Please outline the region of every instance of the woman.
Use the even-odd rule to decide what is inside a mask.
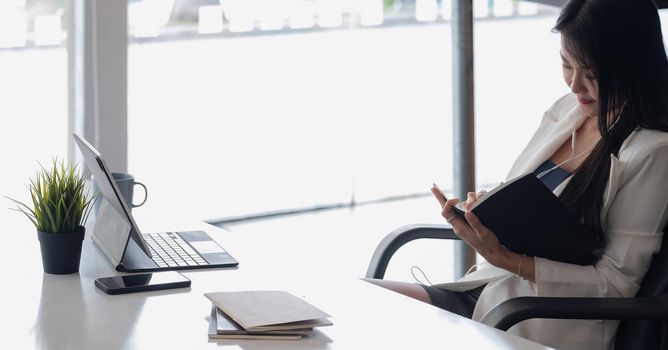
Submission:
[[[455,283],[429,287],[408,283],[372,280],[372,282],[477,320],[484,319],[488,311],[505,300],[520,296],[605,297],[634,296],[654,254],[658,251],[668,217],[668,66],[656,5],[650,0],[571,0],[562,10],[554,30],[560,33],[563,77],[572,92],[556,101],[545,114],[538,129],[511,169],[507,179],[533,172],[555,193],[566,206],[579,215],[590,232],[598,237],[603,248],[601,259],[593,265],[580,266],[517,254],[500,245],[494,233],[483,226],[473,213],[467,212],[464,220],[457,217],[452,210],[458,199],[445,200],[432,188],[442,207],[442,214],[462,239],[489,263]],[[618,321],[576,320],[536,320],[523,321],[508,331],[558,349],[608,349],[612,347]],[[477,200],[479,194],[470,193],[463,205],[466,209]]]

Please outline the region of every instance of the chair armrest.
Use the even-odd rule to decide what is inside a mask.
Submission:
[[[422,238],[441,239],[452,239],[459,240],[459,238],[454,232],[450,226],[433,224],[415,224],[411,225],[407,225],[395,230],[387,235],[378,245],[373,255],[366,274],[366,278],[371,278],[382,279],[386,271],[389,262],[391,258],[398,249],[405,244],[413,240]]]
[[[487,314],[481,322],[505,331],[514,325],[522,321],[535,318],[556,319],[581,319],[604,320],[668,320],[668,295],[653,297],[635,297],[631,298],[619,297],[612,298],[604,297],[571,298],[559,297],[520,297],[508,300],[498,305]]]

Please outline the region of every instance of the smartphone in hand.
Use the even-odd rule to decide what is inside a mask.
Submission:
[[[460,208],[454,205],[453,210],[457,216],[463,219],[465,219],[465,217],[464,215],[465,211]],[[433,187],[436,188],[439,193],[443,198],[446,201],[450,200],[448,198],[436,183],[434,183],[436,182],[432,183]]]
[[[445,201],[447,201],[449,200],[442,190],[440,188],[434,181],[432,184],[434,188],[438,191]]]

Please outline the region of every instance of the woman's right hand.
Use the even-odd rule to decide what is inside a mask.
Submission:
[[[466,201],[465,201],[460,204],[461,208],[465,210],[465,211],[469,211],[473,206],[486,192],[485,190],[482,190],[478,192],[468,192]]]

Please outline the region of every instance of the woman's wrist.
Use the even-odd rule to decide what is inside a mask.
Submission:
[[[507,251],[501,265],[494,265],[504,269],[514,274],[519,278],[525,279],[530,281],[535,282],[535,261],[533,257],[522,254],[518,254],[510,251]]]
[[[513,252],[504,247],[502,247],[495,255],[488,258],[487,261],[491,264],[495,266],[509,271],[514,273],[518,271],[517,270],[520,255]]]
[[[533,258],[522,254],[518,254],[504,248],[500,253],[498,257],[493,262],[491,261],[489,262],[493,265],[506,270],[514,274],[519,277],[526,278],[526,273],[528,272],[529,268],[528,268],[531,262],[529,260]]]

